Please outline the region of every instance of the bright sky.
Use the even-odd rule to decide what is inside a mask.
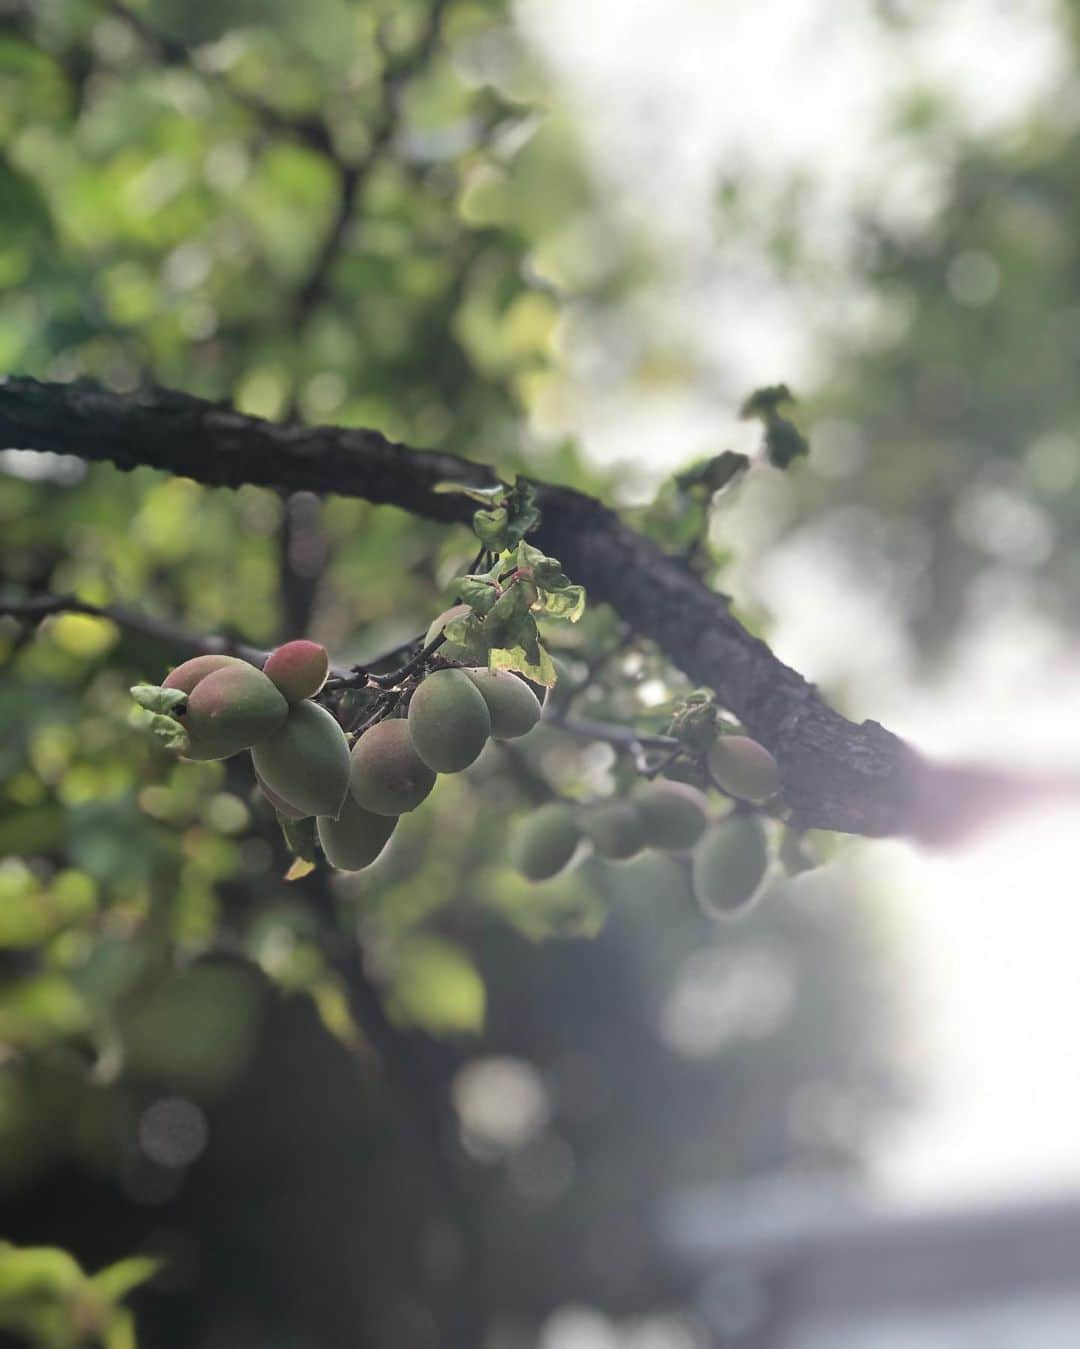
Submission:
[[[1005,134],[1016,115],[1054,87],[1062,57],[1049,0],[961,0],[905,6],[934,18],[911,37],[886,42],[866,6],[819,0],[522,0],[521,14],[584,110],[594,153],[629,219],[649,220],[679,259],[659,300],[666,321],[695,334],[717,375],[716,390],[639,407],[626,389],[591,390],[576,428],[599,458],[629,455],[656,465],[737,441],[736,425],[718,409],[762,382],[812,380],[819,339],[838,315],[778,285],[749,253],[737,265],[717,257],[705,218],[716,178],[725,164],[749,163],[766,173],[806,164],[820,187],[815,238],[822,260],[840,273],[851,206],[871,195],[900,219],[917,219],[934,206],[936,169],[882,145],[883,96],[926,82],[948,82],[968,124],[984,134]],[[1080,921],[1075,892],[1080,810],[1063,810],[999,830],[981,846],[946,859],[924,857],[899,843],[857,848],[854,865],[872,876],[900,914],[916,975],[917,1043],[928,1101],[910,1128],[884,1145],[876,1167],[881,1184],[901,1202],[940,1202],[1080,1183],[1080,1082],[1074,1069],[1080,993],[1075,967]],[[878,717],[931,753],[999,757],[1003,752],[1080,764],[1080,653],[1061,651],[1054,634],[1012,623],[960,644],[961,659],[944,688],[926,694],[904,682],[897,637],[882,621],[874,595],[857,593],[849,571],[792,552],[775,558],[760,587],[775,615],[778,652],[814,679],[846,674],[857,714]],[[809,615],[829,613],[828,647]],[[853,651],[870,653],[844,672]]]

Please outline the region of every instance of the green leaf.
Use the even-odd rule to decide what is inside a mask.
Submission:
[[[786,469],[795,459],[809,454],[809,443],[792,422],[776,414],[766,425],[765,440],[765,449],[767,457],[774,467]]]
[[[18,1248],[8,1243],[0,1243],[0,1305],[18,1299],[33,1297],[71,1295],[83,1285],[86,1277],[79,1265],[69,1253],[57,1247],[30,1247]]]
[[[461,578],[456,587],[462,602],[469,605],[475,612],[482,615],[488,612],[499,597],[499,589],[493,581],[483,576],[468,575]]]
[[[182,754],[190,747],[190,739],[186,728],[173,717],[147,711],[141,708],[134,708],[132,712],[131,722],[135,727],[148,731],[162,741],[166,748]]]
[[[503,548],[506,538],[509,514],[505,507],[501,506],[491,510],[481,509],[473,514],[473,530],[480,541],[490,550],[499,551]]]
[[[529,611],[537,598],[535,588],[525,583],[515,583],[507,587],[492,606],[484,620],[483,633],[488,646],[512,646],[516,644],[527,644],[535,633],[535,623]]]
[[[536,491],[532,483],[525,479],[519,477],[509,495],[507,502],[510,520],[507,529],[507,545],[513,548],[523,537],[540,523],[541,514],[536,502]]]
[[[540,604],[541,611],[549,617],[576,622],[582,617],[586,606],[586,594],[584,586],[568,584],[562,589],[544,591],[541,595]]]
[[[493,670],[506,670],[517,671],[533,682],[549,687],[553,687],[557,680],[557,674],[550,655],[538,641],[532,654],[522,646],[492,649],[489,656],[489,667]]]
[[[482,620],[473,612],[458,617],[447,623],[443,630],[447,643],[464,649],[470,661],[480,664],[486,663],[489,644],[484,631]]]
[[[769,462],[780,469],[786,469],[794,459],[809,454],[809,443],[790,420],[781,415],[779,406],[796,401],[786,385],[766,386],[754,392],[745,402],[739,413],[743,419],[755,418],[762,421],[765,428],[764,448]]]
[[[130,691],[133,698],[140,707],[152,713],[169,714],[186,704],[188,696],[183,690],[143,684],[131,687]]]
[[[90,1281],[95,1290],[111,1302],[118,1302],[133,1290],[153,1278],[160,1271],[163,1261],[147,1256],[133,1256],[118,1261],[93,1275]]]
[[[104,1349],[137,1349],[137,1343],[134,1317],[130,1311],[122,1310],[114,1314],[104,1332],[102,1337]]]
[[[744,402],[739,413],[740,418],[747,420],[755,418],[766,420],[777,414],[779,406],[796,401],[787,385],[781,384],[764,386],[751,393]]]

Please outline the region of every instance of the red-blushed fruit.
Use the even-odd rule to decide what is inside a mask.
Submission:
[[[722,821],[705,834],[694,854],[692,870],[692,884],[694,895],[702,908],[714,916],[729,916],[746,908],[760,889],[768,864],[768,851],[764,829],[758,817],[753,815],[733,815]]]
[[[729,735],[720,737],[709,748],[706,758],[709,773],[721,790],[733,796],[755,802],[764,801],[776,794],[780,787],[778,767],[772,755],[763,745],[747,736]]]
[[[253,746],[273,733],[286,722],[288,705],[271,681],[254,666],[242,661],[217,668],[200,678],[189,693],[185,711],[177,717],[188,731],[190,742],[186,757],[197,760],[223,759]]]
[[[506,670],[493,671],[482,667],[464,668],[463,673],[472,681],[483,697],[487,705],[491,724],[491,737],[501,740],[517,738],[528,733],[540,720],[541,712],[540,702],[531,687],[516,675]]]
[[[381,815],[394,816],[411,811],[422,803],[434,786],[436,775],[416,753],[406,720],[394,719],[380,722],[363,733],[353,746],[350,786],[352,796],[363,809]]]
[[[351,871],[363,869],[375,861],[381,853],[397,824],[397,817],[375,814],[360,807],[349,792],[340,815],[336,820],[320,816],[317,821],[318,837],[328,862],[337,869]]]
[[[192,658],[173,669],[163,681],[162,687],[180,690],[189,694],[199,682],[208,675],[224,667],[234,665],[248,665],[249,663],[232,656],[220,654],[208,654]]]
[[[614,801],[597,806],[584,816],[584,832],[590,840],[597,855],[610,860],[626,860],[638,853],[644,844],[641,820],[635,805],[628,801]]]
[[[409,703],[408,726],[415,751],[427,766],[435,772],[455,773],[463,770],[473,763],[486,745],[492,727],[487,702],[463,669],[440,669],[427,676],[415,690]]]
[[[693,847],[704,832],[708,816],[708,803],[704,794],[689,784],[666,780],[654,780],[641,786],[634,797],[640,820],[643,844],[665,851],[680,851]]]
[[[290,706],[284,726],[253,748],[252,757],[257,775],[275,794],[305,816],[323,815],[336,817],[341,810],[349,784],[350,763],[348,741],[334,717],[318,704],[305,700]]]
[[[263,671],[273,682],[290,704],[313,697],[323,688],[329,671],[329,657],[325,647],[310,640],[301,639],[286,643],[270,653],[263,666]]]
[[[513,831],[510,852],[512,864],[528,879],[536,881],[551,878],[566,868],[575,857],[582,837],[574,812],[567,803],[553,802],[541,806],[519,820]]]
[[[429,645],[442,630],[446,623],[472,612],[469,605],[459,604],[450,607],[433,620],[425,636],[425,646]],[[445,640],[437,650],[437,654],[444,659],[453,661],[464,662],[470,660],[470,654],[467,649]]]

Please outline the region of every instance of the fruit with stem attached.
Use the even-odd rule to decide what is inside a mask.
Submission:
[[[271,652],[263,666],[263,671],[277,687],[288,702],[293,703],[313,697],[322,689],[329,671],[329,656],[325,647],[309,640],[301,639],[286,643]]]

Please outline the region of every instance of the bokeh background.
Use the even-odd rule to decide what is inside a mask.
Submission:
[[[162,1256],[163,1273],[133,1297],[140,1346],[632,1349],[1059,1349],[1080,1335],[1080,1090],[1076,1078],[1075,805],[1008,821],[944,857],[892,843],[813,839],[824,867],[774,885],[744,923],[718,927],[695,908],[678,867],[655,858],[528,886],[503,861],[504,823],[531,800],[521,765],[493,754],[410,816],[379,865],[355,878],[285,883],[286,854],[235,763],[177,766],[129,724],[127,686],[158,677],[183,654],[94,618],[65,615],[34,631],[0,622],[0,1239],[65,1248],[91,1272],[140,1251]],[[812,455],[785,475],[762,466],[713,504],[695,561],[787,659],[855,717],[874,716],[931,754],[1025,767],[1076,764],[1080,322],[1078,10],[1070,3],[916,0],[838,6],[821,0],[264,1],[7,0],[0,7],[0,370],[132,390],[151,380],[269,416],[354,425],[601,493],[674,548],[687,542],[663,484],[693,460],[730,448],[756,454],[759,431],[736,415],[753,386],[788,382]],[[7,595],[73,591],[263,645],[308,631],[345,662],[366,659],[424,629],[471,551],[469,537],[356,501],[205,490],[188,481],[11,449],[0,451],[0,579]],[[589,712],[632,718],[682,688],[678,675],[599,610],[551,641],[591,688]],[[570,795],[612,792],[624,771],[609,751],[537,733],[529,765]],[[68,1313],[46,1345],[83,1343]]]

